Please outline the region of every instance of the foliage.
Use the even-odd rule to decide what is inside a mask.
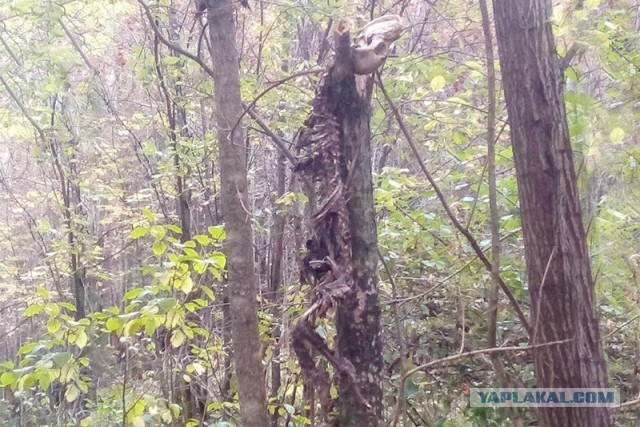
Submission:
[[[184,384],[198,385],[206,391],[207,425],[236,426],[238,406],[227,325],[225,269],[225,233],[212,102],[213,84],[200,65],[159,43],[137,0],[81,0],[59,1],[13,0],[0,4],[0,127],[0,283],[2,351],[0,421],[23,425],[199,425],[185,417]],[[251,2],[252,11],[237,10],[243,98],[248,103],[269,88],[252,110],[292,153],[295,136],[310,111],[318,75],[304,72],[330,63],[330,21],[345,20],[356,32],[373,14],[398,13],[408,20],[407,30],[381,72],[384,85],[455,214],[488,253],[491,241],[486,164],[487,79],[479,8],[465,1],[353,3],[285,0],[279,3]],[[567,115],[576,158],[610,381],[629,401],[639,394],[638,367],[640,250],[639,201],[640,46],[637,2],[588,1],[555,3],[554,26],[560,56],[578,47],[565,73]],[[486,347],[489,275],[465,239],[453,228],[434,192],[419,171],[400,128],[379,89],[374,91],[372,117],[375,197],[380,255],[380,295],[383,311],[386,406],[393,408],[401,374],[420,364],[468,350]],[[311,425],[312,412],[298,365],[287,345],[291,321],[305,311],[310,289],[299,284],[299,260],[304,254],[307,199],[287,164],[286,192],[277,192],[277,150],[263,125],[246,117],[250,205],[245,207],[254,229],[254,253],[260,288],[260,327],[265,365],[277,363],[282,383],[270,398],[270,412],[293,426]],[[406,410],[400,425],[508,425],[506,413],[468,408],[464,389],[496,384],[492,365],[482,356],[412,376],[405,386]],[[519,215],[518,193],[502,95],[498,86],[497,188],[502,244],[501,276],[527,312],[529,299]],[[161,33],[206,62],[215,59],[206,49],[206,32],[190,0],[147,1]],[[525,331],[502,296],[498,321],[498,342],[525,345]],[[534,385],[532,365],[525,355],[504,355],[509,377],[519,385]],[[281,288],[271,290],[276,219],[285,218]],[[80,279],[86,292],[86,317],[78,318],[74,284]],[[188,195],[191,229],[181,230],[178,200]],[[186,125],[176,133],[169,116],[183,108]],[[637,425],[632,415],[619,415],[619,425]],[[322,329],[322,335],[332,340],[333,331]],[[295,72],[300,76],[278,84]],[[527,421],[535,414],[521,412]]]

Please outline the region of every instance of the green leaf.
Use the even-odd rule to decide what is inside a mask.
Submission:
[[[128,321],[125,325],[123,329],[123,335],[126,336],[131,336],[135,334],[143,325],[142,326],[142,321],[139,319],[135,319]]]
[[[50,386],[51,382],[51,378],[49,369],[45,371],[40,373],[39,379],[38,380],[40,389],[43,390],[48,390]]]
[[[193,263],[193,268],[197,273],[202,274],[206,271],[207,265],[200,260],[195,260],[194,265]]]
[[[65,392],[65,400],[69,403],[70,403],[76,400],[80,394],[80,390],[73,384],[69,384]]]
[[[30,305],[25,309],[24,313],[25,317],[31,317],[37,314],[41,311],[42,311],[43,307],[42,305]]]
[[[181,288],[180,288],[182,292],[188,295],[193,289],[194,285],[192,278],[187,274],[182,280],[182,284]]]
[[[156,221],[155,215],[153,213],[149,208],[144,208],[143,211],[143,215],[152,223]]]
[[[57,319],[50,319],[47,323],[47,329],[50,334],[53,334],[59,330],[61,326],[61,322]]]
[[[38,219],[36,224],[37,230],[41,233],[47,233],[52,227],[48,219],[49,218],[41,218],[39,219]]]
[[[105,325],[108,332],[116,331],[118,329],[122,326],[120,319],[116,317],[113,317],[108,319]]]
[[[171,416],[171,412],[168,410],[164,410],[163,412],[162,410],[161,417],[162,421],[166,424],[171,424],[173,417]]]
[[[176,303],[176,299],[174,298],[164,298],[159,300],[158,301],[158,305],[162,311],[166,313],[167,312],[172,308],[174,307]]]
[[[70,311],[74,313],[77,311],[75,305],[71,303],[67,302],[61,302],[60,305]]]
[[[52,355],[52,359],[56,367],[60,367],[64,365],[69,361],[71,357],[70,353],[66,352],[57,352]]]
[[[37,287],[37,291],[40,296],[44,299],[46,300],[50,299],[50,295],[48,291],[42,286],[41,285]]]
[[[209,245],[212,241],[212,239],[208,236],[199,234],[194,236],[194,240],[196,240],[200,245],[205,246]]]
[[[87,383],[84,381],[77,381],[76,384],[79,389],[85,394],[89,392],[89,388]]]
[[[218,225],[216,226],[209,226],[207,229],[209,233],[212,237],[213,239],[221,241],[225,239],[226,237],[226,233],[223,225]]]
[[[178,265],[180,262],[180,258],[174,253],[169,253],[168,256],[169,261],[174,265]]]
[[[200,287],[200,288],[204,294],[206,294],[210,301],[212,302],[216,300],[215,295],[212,289],[205,285],[204,285]]]
[[[156,330],[158,325],[156,322],[156,318],[154,317],[150,317],[146,319],[144,323],[145,333],[149,336],[153,335],[153,334]]]
[[[166,232],[165,228],[161,226],[157,225],[153,225],[149,230],[151,234],[156,240],[160,240],[161,239],[165,236]]]
[[[193,249],[186,247],[184,249],[185,255],[191,258],[197,259],[200,258],[200,255]]]
[[[193,339],[194,337],[194,332],[192,328],[188,327],[184,326],[186,327],[183,327],[182,331],[188,339]]]
[[[153,245],[153,251],[154,255],[158,256],[163,254],[167,249],[167,245],[164,242],[160,241],[156,241]]]
[[[18,353],[19,354],[24,355],[22,354],[27,354],[32,352],[38,344],[37,342],[30,342],[26,344],[25,344],[19,348]]]
[[[211,253],[209,257],[213,262],[215,266],[219,269],[224,269],[226,265],[226,257],[224,253],[217,251],[212,253]]]
[[[617,128],[612,129],[610,133],[610,139],[613,144],[618,144],[622,142],[626,135],[624,130],[619,127],[615,127]]]
[[[444,77],[440,75],[436,75],[431,81],[430,86],[431,84],[431,89],[435,92],[437,92],[441,90],[445,87],[446,83],[446,81]]]
[[[123,299],[127,300],[131,300],[136,298],[142,293],[143,289],[144,288],[135,288],[128,291],[124,294]]]
[[[18,390],[23,391],[29,389],[33,383],[35,378],[33,374],[29,374],[22,376],[18,381],[17,386]]]
[[[166,225],[166,228],[171,231],[177,234],[182,234],[182,230],[179,226],[172,224],[168,224],[170,225]]]
[[[88,337],[86,331],[84,330],[79,330],[77,334],[75,344],[81,349],[85,347],[88,341]]]
[[[44,305],[44,310],[47,315],[51,318],[53,318],[57,317],[60,312],[60,305],[59,305],[55,303],[48,303]]]
[[[13,374],[14,373],[8,372],[4,372],[0,377],[0,384],[2,384],[2,386],[9,386],[14,384],[16,379]]]
[[[131,232],[128,238],[135,239],[133,240],[138,239],[144,236],[149,232],[149,228],[145,227],[135,227]]]

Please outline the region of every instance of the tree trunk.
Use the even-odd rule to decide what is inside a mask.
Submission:
[[[357,375],[357,383],[362,395],[372,408],[368,410],[359,403],[353,388],[342,377],[340,387],[340,427],[377,427],[382,417],[382,347],[380,325],[380,311],[377,275],[377,231],[373,198],[370,119],[370,99],[373,76],[354,76],[348,74],[341,79],[338,92],[342,100],[339,104],[346,158],[349,170],[349,196],[347,207],[349,215],[353,269],[353,284],[356,294],[339,305],[337,312],[338,349],[340,356],[347,358],[354,365]]]
[[[243,110],[241,102],[238,55],[235,40],[234,3],[230,0],[216,0],[208,8],[208,23],[211,42],[212,66],[215,88],[215,105],[220,158],[221,194],[227,238],[225,245],[229,284],[229,307],[231,314],[231,326],[240,408],[241,426],[246,427],[264,427],[269,424],[266,405],[266,394],[258,328],[257,305],[257,285],[254,269],[251,220],[249,209],[244,129],[238,122]]]
[[[284,236],[286,221],[286,217],[285,213],[277,213],[273,220],[273,225],[271,229],[270,255],[269,294],[268,298],[274,305],[272,312],[276,321],[273,331],[274,342],[273,347],[273,353],[271,367],[271,398],[277,402],[278,396],[282,381],[281,378],[281,346],[280,337],[282,329],[282,292],[281,288],[282,276],[282,264],[284,252]],[[277,185],[276,190],[278,198],[283,196],[286,191],[286,178],[285,155],[279,154],[277,161]],[[278,421],[279,415],[278,411],[274,411],[271,417],[271,427],[278,427]]]
[[[605,387],[607,382],[606,370],[600,346],[600,337],[595,308],[594,285],[589,263],[563,97],[563,79],[552,34],[550,18],[552,5],[550,0],[494,0],[494,8],[504,87],[518,182],[529,286],[532,303],[532,343],[537,344],[559,340],[573,340],[566,344],[542,347],[533,352],[535,370],[538,387],[574,388]],[[539,417],[542,426],[611,426],[607,407],[568,408],[540,408]]]

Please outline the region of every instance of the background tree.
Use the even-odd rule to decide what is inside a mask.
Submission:
[[[517,176],[528,278],[531,300],[532,344],[569,340],[566,344],[540,348],[532,351],[538,387],[559,388],[594,388],[607,386],[607,375],[601,348],[598,321],[595,309],[595,294],[589,259],[565,108],[562,69],[555,47],[550,19],[552,4],[550,0],[531,0],[523,2],[495,0],[494,7],[503,81]],[[606,407],[582,408],[539,408],[540,424],[547,426],[607,426],[612,424]]]
[[[247,209],[249,205],[247,174],[247,154],[245,146],[245,137],[241,121],[243,110],[240,88],[240,80],[235,35],[234,3],[230,0],[209,2],[207,18],[211,44],[212,66],[215,96],[215,109],[219,150],[222,213],[227,233],[226,248],[229,288],[229,305],[234,356],[239,398],[241,425],[249,427],[263,427],[268,425],[268,415],[266,405],[266,389],[262,364],[261,345],[258,327],[257,283],[254,271],[251,216]]]

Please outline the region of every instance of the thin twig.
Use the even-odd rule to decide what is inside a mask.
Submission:
[[[536,318],[534,324],[534,328],[532,340],[532,344],[536,342],[540,316],[541,310],[542,297],[542,293],[550,266],[555,254],[556,250],[556,246],[554,246],[550,255],[541,281],[540,288],[538,292],[538,303],[536,307]]]
[[[628,320],[601,339],[601,343],[607,340],[612,336],[631,323],[640,318],[640,315],[637,315]]]

